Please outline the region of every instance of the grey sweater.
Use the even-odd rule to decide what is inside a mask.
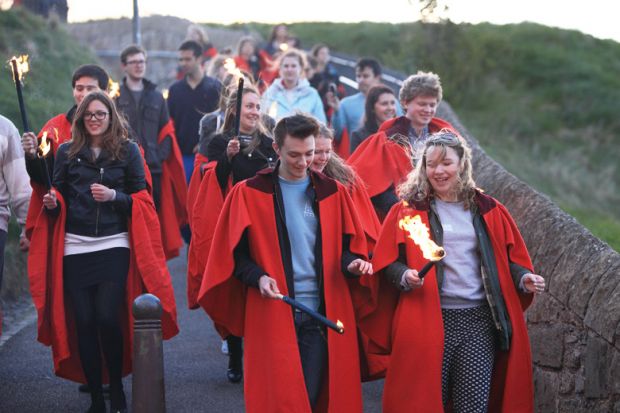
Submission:
[[[17,216],[17,221],[23,229],[26,219],[31,193],[32,191],[29,183],[29,179],[25,166],[24,153],[22,148],[19,134],[13,123],[8,119],[0,115],[0,230],[7,231],[11,210]]]

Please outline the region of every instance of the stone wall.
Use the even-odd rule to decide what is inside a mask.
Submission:
[[[533,260],[536,271],[547,279],[548,290],[545,294],[538,296],[526,314],[533,354],[536,411],[541,413],[556,412],[584,413],[613,412],[620,413],[620,255],[561,210],[546,197],[519,180],[486,155],[477,142],[466,130],[448,105],[442,103],[440,116],[450,121],[470,141],[474,155],[475,182],[487,192],[501,201],[509,210],[519,226]]]

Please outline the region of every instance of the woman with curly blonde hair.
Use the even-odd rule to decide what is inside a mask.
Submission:
[[[420,161],[399,190],[401,201],[394,205],[385,219],[373,259],[373,266],[383,271],[381,281],[387,285],[377,304],[386,315],[378,324],[388,327],[370,338],[391,353],[385,384],[383,406],[385,412],[406,411],[443,411],[449,405],[454,412],[533,412],[533,390],[530,347],[523,312],[530,305],[534,293],[542,293],[545,287],[545,278],[535,274],[524,242],[515,223],[507,210],[500,202],[476,188],[472,175],[471,152],[465,140],[451,130],[442,130],[429,136],[422,149]],[[444,249],[445,255],[422,279],[417,270],[428,261],[402,224],[407,219],[426,225],[432,240]]]

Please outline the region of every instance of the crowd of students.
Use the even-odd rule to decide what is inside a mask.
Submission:
[[[213,321],[230,360],[226,376],[233,384],[243,380],[247,412],[362,412],[361,382],[385,377],[383,411],[533,412],[533,390],[530,349],[523,313],[535,294],[545,290],[545,278],[535,274],[522,238],[506,207],[477,188],[472,177],[471,150],[451,124],[434,116],[443,95],[439,76],[421,71],[407,78],[398,92],[381,83],[381,64],[374,58],[361,58],[355,68],[359,93],[345,97],[336,68],[329,63],[329,46],[319,43],[309,55],[296,48],[284,25],[277,25],[265,47],[258,49],[253,38],[241,38],[236,55],[228,57],[242,73],[235,74],[203,36],[184,41],[179,48],[180,74],[166,99],[146,77],[147,50],[132,44],[119,55],[124,76],[118,97],[107,96],[108,75],[97,64],[78,67],[71,78],[75,104],[65,113],[52,118],[38,134],[24,133],[21,141],[32,191],[25,229],[31,241],[29,259],[31,291],[39,316],[38,340],[53,348],[55,373],[83,384],[92,397],[88,412],[106,412],[104,391],[109,391],[111,412],[127,411],[121,377],[131,371],[131,300],[146,290],[162,300],[164,339],[177,334],[176,307],[166,260],[177,256],[185,238],[188,247],[187,306],[202,307]],[[446,251],[424,278],[417,272],[428,260],[399,222],[415,216],[427,227],[431,238]],[[327,328],[313,317],[281,301],[284,295],[345,326],[344,335]],[[38,146],[46,137],[52,147],[44,162]],[[244,88],[238,89],[238,76],[244,76]]]

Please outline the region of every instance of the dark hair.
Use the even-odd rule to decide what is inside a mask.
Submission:
[[[385,85],[381,84],[372,87],[368,92],[365,103],[364,125],[367,131],[371,133],[375,133],[378,129],[380,125],[378,124],[376,119],[374,107],[380,96],[387,93],[392,94],[396,100],[396,95],[394,91],[389,87]]]
[[[376,59],[372,58],[365,57],[358,60],[356,64],[355,69],[361,71],[367,68],[371,69],[375,77],[382,75],[382,69],[380,63]]]
[[[273,26],[271,32],[269,41],[270,43],[274,41],[275,40],[277,31],[279,27],[283,27],[287,29],[288,32],[288,27],[286,24],[282,23],[281,23]]]
[[[327,44],[323,43],[318,43],[313,46],[310,52],[310,55],[316,58],[320,50],[324,48],[328,48],[329,50],[329,46]]]
[[[130,56],[141,53],[144,54],[146,60],[146,58],[147,54],[145,49],[142,46],[134,44],[127,47],[122,51],[120,55],[120,59],[123,64],[127,64],[127,58]]]
[[[241,54],[241,50],[245,44],[250,43],[251,43],[255,50],[256,50],[256,40],[251,36],[242,36],[239,41],[237,45],[237,47],[236,54],[240,56]]]
[[[312,56],[306,56],[307,65],[306,69],[310,68],[314,70],[318,67],[318,62],[316,58]]]
[[[194,57],[198,57],[202,56],[203,52],[203,49],[201,45],[197,42],[193,40],[185,40],[180,46],[178,50],[182,51],[186,51],[189,50],[193,52]]]
[[[89,134],[85,126],[84,119],[84,115],[90,103],[96,100],[102,102],[108,110],[109,122],[108,128],[104,133],[101,146],[111,153],[113,159],[120,159],[123,143],[128,140],[128,131],[126,121],[120,116],[112,99],[104,91],[95,91],[86,95],[78,107],[75,114],[72,127],[72,138],[68,155],[72,159],[84,146],[88,145],[88,138]]]
[[[109,77],[106,71],[101,67],[97,65],[93,64],[87,64],[78,67],[74,72],[72,76],[72,88],[75,87],[75,83],[82,77],[90,77],[96,79],[101,90],[106,90],[108,86]]]
[[[285,117],[278,121],[274,129],[274,139],[278,147],[282,147],[285,139],[288,136],[299,139],[305,139],[310,136],[318,136],[320,124],[313,116],[302,114],[296,114],[291,116]]]

